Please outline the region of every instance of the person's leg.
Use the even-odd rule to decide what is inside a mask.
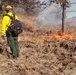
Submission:
[[[17,36],[15,37],[14,38],[14,42],[16,50],[17,57],[18,57],[20,52],[18,44],[18,36]]]
[[[12,55],[15,57],[17,57],[16,50],[14,42],[14,39],[11,34],[9,37],[7,37],[8,44],[12,52]]]

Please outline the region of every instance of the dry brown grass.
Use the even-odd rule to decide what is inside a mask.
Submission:
[[[20,40],[19,44],[20,52],[20,57],[16,59],[9,58],[7,55],[9,54],[5,51],[6,46],[4,44],[3,47],[5,47],[3,53],[0,54],[0,74],[3,75],[76,75],[76,46],[76,42],[75,40],[69,41],[55,41],[57,40],[51,41],[47,41],[49,39],[47,37],[47,40],[43,37],[44,38],[40,37],[43,35],[44,36],[49,36],[47,35],[52,34],[56,33],[56,32],[61,30],[61,27],[57,26],[58,27],[54,26],[48,26],[40,25],[36,24],[36,22],[31,20],[31,17],[29,17],[25,15],[19,15],[20,20],[24,23],[24,27],[23,25],[24,30],[22,34],[19,35],[19,40]],[[10,50],[8,46],[7,47],[7,51],[10,52]],[[74,32],[74,31],[75,30],[71,31]]]

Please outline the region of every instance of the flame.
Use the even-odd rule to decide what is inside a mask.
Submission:
[[[29,35],[30,36],[20,37],[18,38],[18,42],[31,42],[29,43],[34,42],[34,38],[33,37]]]
[[[33,37],[29,35],[30,36],[26,36],[20,37],[18,38],[18,42],[25,42],[30,43],[34,42],[34,38]],[[3,44],[6,44],[7,42],[6,38],[4,41],[2,38],[0,42]]]
[[[29,16],[28,20],[29,19],[33,21],[36,21],[37,17],[35,16]]]
[[[33,18],[32,16],[32,21],[36,21],[37,18],[34,16]]]
[[[43,20],[45,20],[45,18],[43,17],[40,18]]]
[[[43,37],[43,35],[41,36],[42,38],[47,40],[48,41],[63,41],[72,40],[76,40],[76,36],[72,35],[74,34],[65,33],[67,34],[61,33],[57,32],[59,33],[50,34],[47,36],[44,35]]]
[[[50,33],[46,35],[43,35],[41,34],[37,37],[36,37],[32,35],[28,35],[22,36],[18,38],[18,42],[27,42],[31,43],[35,42],[39,44],[44,44],[46,42],[52,42],[61,41],[65,41],[76,40],[76,36],[71,33],[67,33],[65,34],[61,32],[55,32],[57,33],[52,34],[54,33]],[[1,40],[2,43],[6,43],[6,40]]]
[[[42,44],[46,42],[50,42],[61,41],[65,41],[76,40],[76,36],[71,33],[66,33],[66,34],[59,32],[55,33],[53,35],[53,33],[46,35],[42,35],[41,34],[39,43]]]

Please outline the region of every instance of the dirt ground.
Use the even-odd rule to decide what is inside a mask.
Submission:
[[[10,53],[10,49],[6,44],[5,42],[2,46],[2,50],[0,47],[0,75],[76,75],[76,27],[67,26],[67,29],[66,34],[64,34],[60,33],[61,29],[60,25],[58,26],[48,26],[40,25],[36,24],[35,19],[34,21],[34,17],[30,16],[32,17],[30,17],[23,15],[19,15],[21,14],[18,15],[20,19],[23,23],[23,29],[24,29],[23,33],[19,35],[19,37],[18,42],[19,40],[20,56],[16,59],[12,59],[9,54]],[[71,27],[71,31],[70,29]]]

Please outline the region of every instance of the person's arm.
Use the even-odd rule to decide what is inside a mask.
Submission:
[[[9,17],[8,16],[4,16],[2,20],[2,24],[1,31],[1,35],[4,36],[6,35],[6,31],[8,26],[6,25],[9,25],[10,21]]]
[[[4,36],[6,31],[6,17],[3,17],[2,22],[1,33],[2,36]]]

